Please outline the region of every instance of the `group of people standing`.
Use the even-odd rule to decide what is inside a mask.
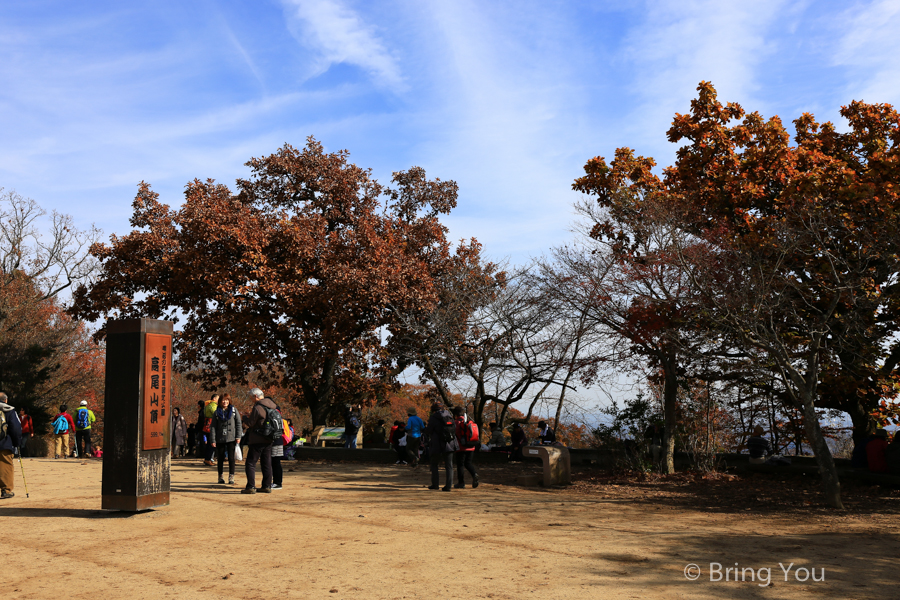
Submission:
[[[258,388],[254,388],[249,392],[255,404],[247,415],[242,416],[233,403],[229,394],[213,394],[208,401],[198,401],[197,423],[189,425],[179,409],[174,408],[172,418],[172,458],[193,454],[196,447],[196,456],[201,457],[205,465],[217,467],[218,484],[226,484],[225,467],[227,462],[227,484],[231,485],[235,483],[236,462],[245,458],[245,472],[247,484],[241,493],[266,493],[283,488],[283,472],[281,461],[284,455],[284,444],[293,439],[294,431],[289,419],[284,420],[276,403]],[[262,426],[277,414],[279,432],[268,434],[261,432]],[[256,464],[261,463],[262,477],[261,488],[256,488]],[[242,446],[247,446],[247,456],[243,457]]]

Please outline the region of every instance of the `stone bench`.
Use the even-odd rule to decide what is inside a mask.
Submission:
[[[555,446],[526,446],[523,450],[523,457],[533,457],[540,458],[543,466],[543,483],[544,487],[550,487],[554,485],[566,485],[571,484],[571,462],[568,448]]]

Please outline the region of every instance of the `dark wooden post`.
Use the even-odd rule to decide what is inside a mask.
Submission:
[[[170,476],[171,380],[173,322],[149,319],[110,320],[107,324],[102,489],[102,509],[138,511],[169,504]]]

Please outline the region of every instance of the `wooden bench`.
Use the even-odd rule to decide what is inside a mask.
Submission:
[[[523,450],[523,456],[536,457],[541,459],[543,467],[543,483],[544,487],[550,487],[554,485],[566,485],[571,484],[571,464],[569,451],[566,447],[552,446],[526,446]]]

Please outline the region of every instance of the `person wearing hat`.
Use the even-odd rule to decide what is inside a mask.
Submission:
[[[764,433],[764,428],[758,425],[753,428],[753,435],[747,439],[746,446],[750,455],[749,464],[765,464],[766,458],[772,454],[771,446],[768,440],[762,437]]]
[[[886,451],[888,447],[888,434],[886,430],[882,429],[877,429],[874,433],[875,438],[866,445],[866,452],[869,471],[875,473],[888,473],[888,465],[886,459]]]
[[[92,456],[91,426],[96,420],[94,413],[88,407],[88,401],[82,400],[79,408],[76,413],[74,421],[76,450],[77,455],[84,458]]]
[[[408,456],[408,463],[413,467],[418,466],[419,454],[422,440],[422,436],[425,430],[425,422],[418,416],[416,407],[411,407],[407,409],[408,419],[406,426],[407,443],[406,448]]]

